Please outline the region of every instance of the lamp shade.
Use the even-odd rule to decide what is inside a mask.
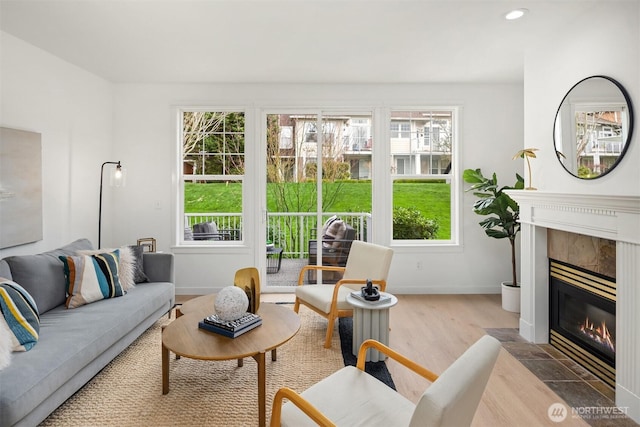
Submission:
[[[126,169],[119,165],[111,171],[110,176],[110,186],[115,187],[122,187],[126,186]]]

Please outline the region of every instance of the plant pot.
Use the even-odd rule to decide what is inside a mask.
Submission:
[[[510,281],[506,281],[501,283],[502,291],[502,308],[507,311],[511,312],[520,313],[521,289],[522,288],[518,287],[511,286],[512,282]]]

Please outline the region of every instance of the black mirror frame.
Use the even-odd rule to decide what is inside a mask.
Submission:
[[[573,89],[585,81],[594,78],[602,78],[607,80],[615,85],[620,90],[624,97],[628,107],[629,117],[629,126],[627,138],[619,157],[613,165],[605,172],[597,176],[590,178],[581,177],[568,170],[557,153],[556,156],[563,169],[569,173],[573,177],[583,180],[592,180],[600,178],[608,174],[617,167],[626,154],[633,135],[634,121],[634,115],[633,108],[630,97],[624,86],[614,79],[610,77],[602,75],[594,75],[585,78],[573,85],[565,95],[558,106],[554,120],[553,132],[554,152],[555,150],[555,140],[557,119],[563,104]]]

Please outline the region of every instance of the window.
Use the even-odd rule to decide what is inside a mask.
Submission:
[[[345,132],[346,136],[346,141],[345,145],[348,150],[356,151],[371,150],[371,127],[368,119],[356,118],[351,118],[350,125]]]
[[[216,244],[242,239],[242,198],[245,158],[245,116],[243,111],[181,111],[182,209],[181,214],[184,218],[184,230],[183,243]]]
[[[389,143],[390,147],[393,188],[393,241],[422,241],[427,240],[452,242],[456,233],[452,232],[452,224],[454,200],[455,174],[451,173],[454,151],[456,110],[453,108],[440,110],[391,111],[391,133]],[[399,134],[406,135],[407,141],[397,140]]]
[[[293,130],[292,126],[280,126],[280,132],[279,149],[293,149]]]
[[[410,134],[411,126],[409,122],[405,121],[397,121],[401,119],[397,116],[394,120],[393,117],[390,126],[391,134],[391,138],[398,138],[405,139],[410,138]]]

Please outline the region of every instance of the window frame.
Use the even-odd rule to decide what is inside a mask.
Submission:
[[[462,105],[448,104],[443,106],[406,105],[376,106],[372,105],[362,106],[356,109],[370,111],[372,123],[370,130],[377,154],[372,157],[372,167],[377,167],[377,172],[371,173],[373,197],[371,214],[376,216],[376,227],[372,230],[375,241],[394,247],[401,252],[406,251],[412,252],[412,248],[433,249],[439,252],[461,251],[462,247],[462,236],[460,207],[464,196],[459,175],[461,156]],[[256,108],[266,108],[242,104],[231,104],[231,107],[209,106],[204,107],[178,106],[173,108],[176,113],[176,167],[175,172],[177,188],[174,194],[177,198],[174,211],[176,216],[172,221],[176,231],[175,245],[177,249],[225,247],[232,252],[251,246],[256,226],[253,210],[258,209],[258,201],[253,198],[253,185],[259,185],[260,178],[255,176],[255,156],[260,156],[259,148],[249,140],[258,135],[260,126],[256,119]],[[183,113],[190,111],[216,111],[245,113],[244,139],[245,175],[237,177],[243,183],[242,196],[242,241],[199,241],[193,242],[184,240],[184,179],[182,156]],[[449,181],[451,186],[451,235],[449,240],[393,240],[393,182],[397,179],[408,179],[410,175],[396,176],[393,168],[389,169],[390,148],[389,144],[391,137],[398,136],[391,130],[391,111],[441,111],[451,111],[453,120],[452,127],[453,136],[451,153],[452,161],[450,174],[439,174],[440,177]],[[353,110],[353,108],[331,108],[323,107],[322,110]],[[229,176],[213,174],[212,178],[227,180]],[[433,175],[419,175],[416,179],[424,179]],[[301,107],[295,111],[306,109]]]
[[[463,196],[460,177],[458,172],[459,168],[461,139],[460,135],[462,110],[460,106],[452,104],[451,105],[425,106],[391,106],[387,111],[388,128],[391,133],[384,139],[388,147],[388,153],[392,160],[389,177],[390,222],[389,233],[389,241],[391,246],[399,248],[406,247],[421,247],[425,248],[434,247],[442,248],[450,247],[460,251],[462,238],[460,211],[461,200]],[[391,140],[398,137],[398,133],[394,131],[391,124],[394,112],[427,112],[430,111],[451,112],[451,147],[450,151],[451,161],[451,169],[449,174],[434,174],[430,173],[412,174],[399,174],[396,169],[396,159],[405,158],[405,170],[407,165],[406,153],[399,153],[395,155],[391,151]],[[450,184],[450,236],[449,240],[397,239],[393,238],[394,185],[396,180],[415,180],[426,181],[435,179],[444,179]],[[427,126],[420,126],[416,129],[424,130]],[[426,142],[426,133],[424,138]]]
[[[244,201],[246,189],[245,182],[247,178],[247,137],[250,133],[248,116],[249,112],[247,106],[227,107],[189,107],[183,106],[177,108],[177,131],[176,148],[177,154],[176,171],[178,191],[177,216],[174,222],[177,229],[177,238],[176,242],[178,247],[208,246],[213,247],[219,246],[244,245],[244,225],[247,221]],[[239,113],[243,115],[244,125],[242,135],[244,143],[243,158],[244,174],[186,174],[184,168],[184,115],[191,112]],[[241,196],[242,200],[239,216],[240,230],[238,240],[186,240],[185,236],[187,212],[185,212],[185,183],[191,180],[201,180],[209,182],[238,182],[242,184]],[[223,159],[240,153],[229,153],[224,152],[218,153],[196,152],[196,155],[213,157],[212,155],[221,155]],[[227,132],[231,135],[238,135],[238,132]],[[225,228],[219,225],[220,230]],[[210,134],[220,134],[216,132]]]

